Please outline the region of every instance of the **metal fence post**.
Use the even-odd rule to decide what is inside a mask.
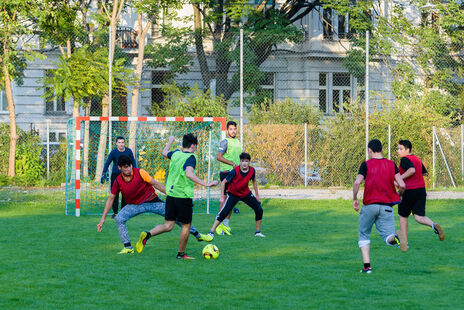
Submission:
[[[461,124],[461,181],[464,181],[464,124]]]
[[[391,126],[389,123],[388,128],[388,158],[390,161],[391,157]]]
[[[244,145],[243,137],[243,133],[244,129],[243,124],[243,96],[244,98],[243,89],[243,30],[241,27],[240,32],[240,134],[241,148],[243,152],[243,143]]]
[[[308,182],[307,177],[308,179],[307,171],[308,171],[307,152],[307,123],[305,123],[304,126],[304,164],[304,186],[306,187]]]
[[[50,164],[50,141],[49,137],[50,133],[49,128],[50,121],[51,120],[47,119],[46,124],[46,132],[47,140],[46,138],[47,144],[47,180],[49,179],[50,171],[49,162]]]
[[[436,155],[436,151],[435,147],[436,143],[435,138],[435,126],[433,126],[432,138],[433,142],[432,153],[432,172],[433,184],[433,188],[435,188],[436,184],[436,180],[435,176],[436,176],[435,164],[436,158],[435,160]]]
[[[209,131],[208,151],[208,164],[207,179],[208,183],[210,183],[211,167],[211,131]],[[208,194],[207,195],[207,211],[206,209],[207,214],[209,214],[210,200],[210,187],[208,187],[207,190]]]
[[[368,153],[369,131],[369,31],[366,31],[366,55],[365,66],[366,70],[365,75],[365,110],[366,108],[365,115],[366,119],[365,130],[365,139],[366,137],[365,146],[365,150],[366,162],[368,159]]]

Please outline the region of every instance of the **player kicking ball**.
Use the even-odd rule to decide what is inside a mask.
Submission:
[[[221,193],[220,202],[223,206],[219,212],[209,234],[212,237],[214,237],[214,232],[239,201],[243,201],[254,210],[255,214],[256,227],[255,236],[260,237],[265,237],[265,235],[260,232],[263,213],[260,201],[257,182],[255,176],[255,169],[249,165],[251,158],[249,154],[244,152],[239,155],[240,164],[234,168],[228,173],[226,178],[221,183]],[[248,185],[250,181],[252,181],[255,193],[255,196],[251,192]],[[226,184],[228,184],[228,190],[226,194],[225,193]]]
[[[398,211],[400,223],[400,228],[404,235],[405,247],[401,249],[406,252],[407,248],[408,232],[408,218],[411,213],[414,215],[414,219],[420,224],[431,227],[441,242],[445,239],[445,233],[439,224],[434,222],[429,218],[425,214],[426,197],[425,182],[423,176],[427,171],[418,156],[411,154],[412,144],[409,140],[400,140],[398,146],[398,154],[401,159],[399,170],[406,185],[406,189],[403,195],[401,203],[399,204]]]
[[[399,187],[400,194],[405,190],[405,184],[394,161],[383,158],[382,153],[382,145],[379,140],[373,139],[368,144],[368,151],[369,159],[361,164],[359,171],[353,186],[353,208],[357,213],[359,210],[359,203],[357,196],[360,187],[363,181],[365,181],[363,201],[363,206],[360,213],[359,224],[359,235],[358,244],[361,251],[364,265],[361,272],[366,273],[372,273],[372,268],[370,264],[370,235],[374,223],[380,236],[387,245],[394,246],[399,244],[401,248],[404,242],[401,232],[399,231],[399,236],[395,234],[395,227],[393,211],[393,205],[398,204],[400,199],[395,187],[395,180]]]
[[[101,231],[107,215],[113,204],[115,198],[121,192],[124,199],[128,204],[119,212],[115,218],[117,228],[124,247],[118,254],[130,254],[134,253],[130,240],[126,223],[130,219],[140,214],[147,212],[154,213],[165,217],[165,203],[156,195],[155,188],[165,194],[165,187],[160,183],[154,180],[147,172],[142,169],[132,167],[132,161],[127,155],[121,155],[118,159],[118,167],[121,172],[113,184],[110,195],[106,202],[103,214],[99,223],[97,224],[98,232]],[[210,241],[213,239],[206,235],[200,234],[192,225],[189,232],[196,237],[198,241]],[[176,225],[182,226],[177,220]]]

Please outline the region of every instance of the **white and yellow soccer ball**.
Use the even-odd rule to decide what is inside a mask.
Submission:
[[[218,247],[212,244],[209,244],[205,246],[202,251],[202,254],[205,259],[217,259],[219,255],[219,251]]]

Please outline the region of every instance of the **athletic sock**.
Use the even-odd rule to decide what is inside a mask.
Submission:
[[[370,267],[370,263],[364,263],[364,269],[366,269]]]
[[[214,235],[214,231],[213,232],[212,230],[208,233]]]
[[[229,226],[229,220],[228,219],[224,219],[222,223],[223,225],[228,226]]]
[[[260,230],[256,230],[255,233],[255,234],[260,233]]]
[[[145,232],[147,233],[147,235],[145,239],[147,240],[152,237],[151,233],[149,231]]]
[[[124,243],[124,247],[127,248],[131,249],[132,247],[130,242],[128,243]]]
[[[201,234],[197,231],[194,233],[193,234],[197,239],[201,237]]]

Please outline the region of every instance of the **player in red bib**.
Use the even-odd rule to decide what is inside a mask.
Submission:
[[[361,272],[366,273],[372,273],[372,268],[370,264],[370,235],[374,223],[380,236],[389,246],[402,245],[402,235],[399,230],[397,236],[395,233],[395,228],[393,212],[393,206],[401,201],[395,187],[395,180],[399,186],[400,194],[405,189],[405,185],[401,177],[398,169],[396,165],[393,161],[383,158],[382,151],[382,145],[379,140],[373,139],[368,144],[368,149],[369,159],[361,164],[358,174],[353,186],[353,207],[355,211],[359,212],[359,203],[357,196],[361,183],[365,181],[363,201],[363,206],[360,213],[359,224],[359,235],[358,244],[361,251],[364,265]]]
[[[420,224],[431,227],[438,236],[440,241],[445,240],[445,233],[439,224],[434,222],[429,218],[425,214],[426,197],[425,182],[423,176],[427,171],[419,157],[415,155],[411,154],[412,144],[409,140],[400,140],[398,146],[398,154],[401,159],[399,170],[406,185],[406,189],[403,195],[401,203],[399,204],[398,211],[400,223],[400,228],[404,235],[405,241],[407,245],[408,227],[408,218],[411,213],[414,215],[414,219]]]
[[[243,201],[254,210],[255,214],[256,227],[255,236],[260,237],[266,237],[260,232],[263,213],[260,201],[257,182],[255,176],[255,169],[249,165],[251,158],[249,154],[244,152],[239,155],[240,160],[240,164],[232,169],[221,183],[221,193],[220,202],[223,206],[220,210],[212,227],[209,235],[213,237],[216,229],[239,201]],[[248,185],[251,180],[253,184],[255,195],[251,192]],[[228,182],[228,189],[226,194],[224,190]]]

